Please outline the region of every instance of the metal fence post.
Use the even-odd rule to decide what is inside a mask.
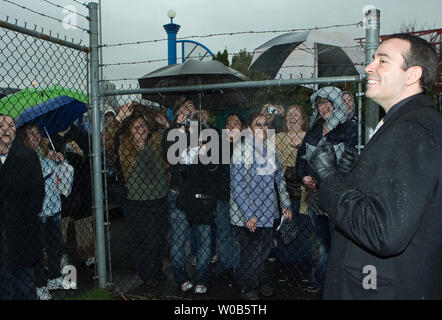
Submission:
[[[92,119],[91,118],[92,128],[92,158],[93,172],[94,202],[96,230],[97,275],[98,277],[98,284],[100,288],[105,288],[107,284],[106,264],[105,243],[103,204],[102,171],[101,151],[100,142],[100,123],[99,100],[100,96],[99,81],[99,63],[98,32],[98,3],[88,3],[90,22],[90,103]]]
[[[366,66],[372,62],[374,54],[379,45],[380,23],[380,11],[376,9],[372,9],[367,11],[365,16],[366,26],[366,57],[365,64]],[[370,99],[366,98],[365,117],[365,135],[366,139],[365,144],[369,141],[373,134],[376,126],[379,120],[379,105]]]

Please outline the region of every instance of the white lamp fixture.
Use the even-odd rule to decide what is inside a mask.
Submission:
[[[168,10],[167,15],[171,20],[171,24],[173,19],[174,18],[176,17],[176,12],[172,9],[170,9],[171,10]]]

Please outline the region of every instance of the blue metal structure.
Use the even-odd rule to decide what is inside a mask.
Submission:
[[[209,57],[209,56],[214,57],[214,55],[211,50],[204,45],[198,42],[191,40],[179,40],[175,42],[177,43],[181,43],[182,53],[182,57],[181,59],[183,64],[188,58],[192,58],[192,55],[198,47],[202,47],[205,51],[202,55],[198,56],[199,60],[203,60],[204,58]],[[192,50],[187,54],[185,54],[185,44],[194,44],[194,46]]]

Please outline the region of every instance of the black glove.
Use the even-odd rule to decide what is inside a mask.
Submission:
[[[308,162],[308,170],[310,174],[316,181],[318,186],[321,182],[321,181],[330,175],[337,172],[336,163],[337,161],[335,152],[332,143],[327,142],[316,148],[316,149],[311,157]]]
[[[352,168],[358,157],[358,152],[354,149],[346,149],[343,153],[341,157],[338,162],[337,167],[338,172],[344,177],[347,176],[347,175]]]

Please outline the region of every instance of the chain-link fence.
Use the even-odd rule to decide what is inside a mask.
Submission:
[[[326,217],[316,206],[316,186],[308,171],[306,163],[314,150],[327,141],[332,143],[339,158],[347,150],[360,150],[364,140],[360,76],[320,78],[313,68],[310,79],[296,81],[284,70],[290,79],[275,81],[264,75],[261,81],[248,82],[248,78],[233,69],[228,69],[222,79],[217,75],[172,78],[166,86],[178,88],[163,91],[164,79],[147,75],[138,82],[149,89],[116,90],[112,83],[99,79],[96,71],[89,80],[89,72],[98,66],[96,56],[97,42],[88,48],[40,34],[34,31],[4,22],[1,29],[2,97],[0,104],[2,131],[2,150],[1,291],[3,299],[36,298],[43,300],[74,295],[96,288],[95,278],[124,298],[145,296],[157,298],[193,298],[224,299],[254,299],[260,296],[281,299],[314,299],[320,297],[332,227]],[[94,157],[101,157],[91,137],[100,132],[103,170],[94,162]],[[104,199],[94,184],[97,171],[104,188]],[[101,83],[100,112],[97,119],[97,83]],[[95,234],[102,226],[106,226],[107,238]],[[97,214],[104,205],[106,222]],[[12,213],[18,210],[25,212],[20,218]],[[105,262],[100,248],[106,248]],[[216,68],[224,65],[211,61]],[[98,40],[94,30],[89,33]]]
[[[1,191],[0,299],[23,299],[36,298],[42,300],[67,297],[68,292],[84,292],[95,287],[94,273],[95,248],[90,157],[90,148],[87,117],[88,109],[88,78],[87,47],[67,42],[2,20],[0,31],[0,66],[1,89],[0,112],[2,140],[0,144],[2,159],[0,171]]]
[[[318,203],[318,184],[307,163],[315,150],[327,146],[334,149],[340,173],[345,176],[348,169],[345,165],[362,150],[365,142],[376,130],[373,124],[379,112],[363,100],[362,88],[364,56],[358,47],[288,42],[278,48],[260,47],[254,53],[240,52],[233,57],[230,69],[217,61],[199,62],[191,59],[136,78],[139,87],[117,89],[112,82],[103,79],[98,67],[119,66],[126,63],[100,64],[96,12],[97,4],[92,4],[95,12],[90,18],[90,48],[47,36],[3,21],[0,30],[1,95],[0,108],[1,152],[0,299],[60,299],[82,293],[98,287],[107,287],[119,299],[321,299],[334,223]],[[296,33],[295,40],[320,31],[315,29]],[[178,69],[185,67],[200,71],[182,76]],[[311,63],[298,62],[306,55],[312,55]]]
[[[223,88],[230,100],[248,96],[249,105],[225,103],[225,96],[216,94],[217,89],[174,92],[170,93],[172,118],[164,106],[153,106],[151,102],[139,98],[156,96],[139,89],[123,90],[133,95],[120,95],[125,102],[119,109],[109,111],[103,137],[106,148],[107,177],[108,202],[112,204],[109,216],[111,278],[114,290],[126,298],[149,297],[160,298],[254,299],[260,296],[281,299],[318,299],[321,293],[332,227],[325,213],[318,209],[315,184],[306,164],[313,151],[327,141],[333,144],[339,160],[344,151],[357,154],[364,140],[363,125],[360,121],[361,91],[355,91],[362,78],[356,77],[330,79],[311,79],[314,84],[300,80],[294,85],[282,86],[276,82],[267,82],[263,89],[250,83],[246,89],[229,82],[229,90]],[[168,92],[157,99],[168,99]]]

